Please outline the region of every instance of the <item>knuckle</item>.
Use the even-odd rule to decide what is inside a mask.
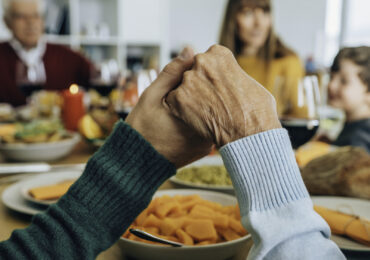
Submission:
[[[231,55],[232,53],[229,49],[221,45],[217,44],[214,45],[210,47],[210,52],[213,52],[218,53],[224,55]]]
[[[183,84],[186,84],[191,82],[193,78],[194,75],[192,71],[186,71],[183,75]]]
[[[195,56],[195,64],[199,66],[199,65],[201,66],[205,64],[206,63],[206,59],[207,59],[205,54],[199,54]]]
[[[177,58],[171,62],[164,67],[163,72],[170,75],[176,76],[178,74],[179,68],[178,61],[176,60]]]

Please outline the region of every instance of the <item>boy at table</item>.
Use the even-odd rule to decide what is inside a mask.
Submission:
[[[346,122],[344,127],[337,139],[333,144],[340,146],[344,146],[349,145],[362,147],[370,153],[370,47],[366,46],[361,47],[343,48],[337,55],[334,60],[331,70],[331,80],[328,87],[329,91],[329,104],[337,108],[343,109],[346,115]]]
[[[143,94],[137,105],[129,115],[125,123],[121,121],[103,146],[89,161],[83,174],[63,197],[43,214],[36,215],[28,228],[14,231],[10,239],[0,243],[0,258],[9,259],[93,259],[102,251],[114,244],[142,210],[146,208],[154,193],[161,184],[175,173],[176,169],[208,154],[213,144],[217,145],[232,179],[241,211],[242,223],[252,235],[254,245],[249,255],[249,259],[345,259],[339,249],[330,239],[330,229],[324,220],[315,212],[297,166],[287,131],[281,128],[276,111],[276,104],[271,94],[242,70],[229,50],[220,46],[213,46],[206,53],[195,56],[190,49],[186,49],[163,70],[159,76]]]

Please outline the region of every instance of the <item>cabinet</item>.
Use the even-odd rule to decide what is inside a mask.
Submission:
[[[110,59],[116,59],[120,69],[132,68],[134,66],[153,67],[162,67],[170,60],[169,39],[169,0],[55,0],[47,0],[47,10],[45,18],[46,30],[46,39],[52,43],[67,45],[76,50],[82,51],[84,53],[97,64]],[[4,25],[0,25],[0,39],[4,39],[8,36]]]

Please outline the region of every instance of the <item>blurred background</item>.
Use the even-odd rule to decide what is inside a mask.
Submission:
[[[47,0],[46,31],[48,41],[65,45],[82,52],[95,62],[100,63],[109,59],[116,59],[121,69],[139,67],[148,68],[157,66],[161,67],[169,61],[171,53],[177,53],[186,45],[191,45],[198,52],[205,51],[210,45],[217,43],[226,4],[226,0],[138,0],[134,1],[124,0]],[[370,44],[370,20],[367,13],[370,8],[370,0],[273,0],[274,11],[275,29],[287,45],[294,49],[303,61],[312,57],[318,68],[329,66],[341,46],[354,46]],[[0,40],[5,40],[9,38],[10,34],[2,20],[0,26]]]
[[[79,129],[87,139],[98,139],[107,136],[118,117],[125,118],[136,103],[141,93],[156,77],[159,71],[186,46],[192,46],[197,53],[206,51],[211,45],[222,42],[220,37],[228,1],[224,0],[71,0],[49,0],[45,1],[33,1],[34,6],[41,3],[46,3],[41,16],[35,17],[37,22],[44,21],[44,36],[35,42],[36,58],[32,61],[32,50],[19,46],[20,38],[15,41],[3,18],[0,22],[0,40],[3,44],[3,69],[12,71],[11,76],[0,78],[0,104],[0,117],[4,117],[5,122],[21,120],[30,121],[44,114],[60,117],[67,129],[75,131],[79,125],[86,126]],[[332,141],[337,138],[351,110],[340,104],[330,108],[330,95],[328,89],[330,82],[335,85],[333,74],[339,72],[332,66],[334,58],[342,47],[370,45],[370,20],[368,16],[370,0],[273,0],[269,1],[261,0],[248,0],[249,5],[252,9],[256,30],[262,30],[257,18],[259,10],[267,3],[267,19],[272,19],[269,34],[280,40],[284,54],[279,55],[277,50],[272,59],[263,60],[260,54],[265,52],[265,45],[271,45],[265,37],[261,46],[257,32],[255,39],[259,45],[258,60],[232,49],[242,68],[270,91],[277,99],[278,111],[283,126],[292,131],[290,136],[306,136],[302,140],[293,145],[295,149],[315,136],[324,136]],[[8,23],[23,20],[25,26],[32,21],[32,16],[19,13],[27,0],[17,6],[12,6]],[[92,121],[97,121],[104,133],[87,134],[83,129],[90,129]],[[67,102],[55,102],[55,94],[61,94],[64,100],[79,100],[79,105],[67,106]],[[250,11],[239,6],[238,14],[249,20]],[[354,54],[348,54],[354,69],[358,65]],[[0,0],[9,6],[19,1]],[[80,120],[85,114],[92,115],[93,119]],[[15,51],[16,56],[5,58],[6,54]],[[26,104],[28,108],[24,111],[19,107]],[[0,18],[5,14],[1,5]],[[359,51],[368,55],[368,49]],[[361,87],[365,89],[367,82],[363,82]],[[332,99],[340,94],[332,93]],[[272,67],[269,72],[264,65]],[[79,88],[70,88],[75,83]],[[77,52],[76,57],[69,49]],[[16,107],[15,111],[6,104]],[[244,1],[230,1],[239,4]],[[29,110],[39,110],[34,113]]]

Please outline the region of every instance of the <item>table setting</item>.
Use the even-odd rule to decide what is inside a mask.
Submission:
[[[134,105],[132,94],[124,95],[135,89],[136,96],[145,89],[142,85],[148,85],[155,77],[145,79],[142,74],[137,81],[122,82],[121,86],[104,91],[92,89],[88,91],[74,84],[60,94],[41,92],[31,95],[32,105],[19,111],[16,116],[2,116],[5,120],[0,126],[1,145],[0,152],[3,157],[0,166],[0,190],[1,196],[0,225],[6,227],[0,234],[2,239],[7,239],[15,228],[25,228],[30,222],[30,217],[47,210],[48,206],[56,202],[81,175],[88,159],[103,143],[112,130],[114,124],[119,118],[119,112]],[[296,157],[317,212],[327,221],[333,232],[331,239],[339,246],[349,259],[363,259],[364,254],[370,253],[368,232],[370,205],[368,198],[355,198],[348,194],[317,192],[305,173],[321,158],[344,150],[311,140],[311,134],[306,138],[295,143]],[[155,244],[147,244],[148,238],[140,238],[130,233],[125,233],[113,247],[102,254],[98,259],[173,259],[174,256],[186,259],[191,255],[192,259],[201,259],[212,254],[212,259],[245,259],[253,243],[250,234],[235,229],[216,231],[220,236],[217,243],[201,244],[197,247],[188,247],[190,234],[197,237],[189,227],[189,233],[163,233],[163,225],[171,225],[161,223],[157,229],[134,225],[131,229],[151,235],[156,239],[179,244],[181,249]],[[215,208],[237,205],[235,194],[229,175],[218,152],[214,149],[211,154],[193,163],[178,170],[177,174],[165,182],[154,196],[153,202],[160,196],[198,196],[208,201],[201,204],[218,203]],[[218,215],[225,218],[224,211],[216,211],[212,208],[195,214]],[[305,89],[311,99],[316,98],[314,92],[314,80],[309,78],[311,82]],[[216,232],[214,226],[210,226],[208,235]],[[177,202],[166,201],[165,205],[172,205]],[[86,96],[89,100],[89,106],[84,105]],[[316,106],[316,101],[307,101],[307,103]],[[316,116],[316,109],[310,109],[311,113]],[[5,113],[14,110],[4,108]],[[201,224],[193,222],[194,227]],[[239,218],[237,223],[241,226]],[[292,136],[294,131],[290,129]]]

